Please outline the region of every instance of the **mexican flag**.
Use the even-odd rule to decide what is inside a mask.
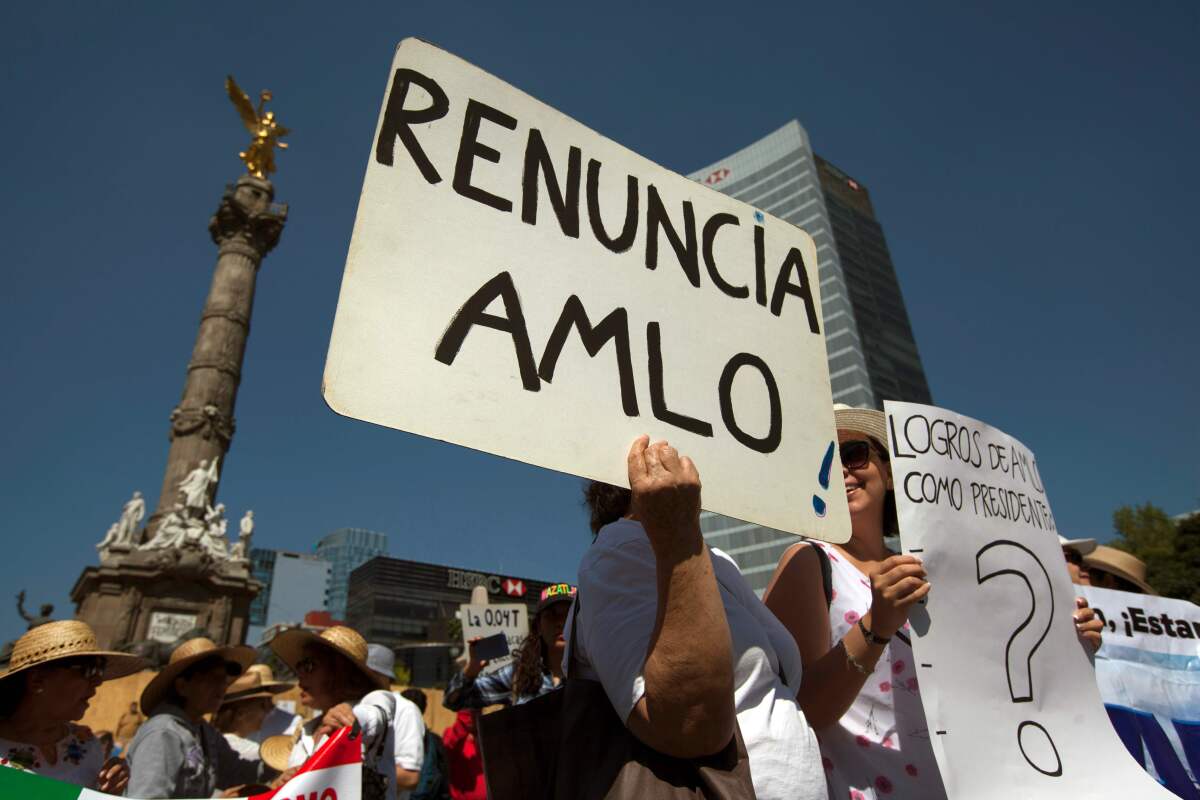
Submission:
[[[361,800],[361,744],[358,738],[350,738],[352,728],[346,727],[337,732],[317,750],[294,777],[278,789],[271,792],[254,795],[244,800]],[[0,798],[20,798],[24,800],[132,800],[87,789],[15,769],[0,767]]]

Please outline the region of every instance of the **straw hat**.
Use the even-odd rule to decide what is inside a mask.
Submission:
[[[277,694],[287,691],[292,687],[292,683],[275,681],[271,668],[264,664],[253,664],[228,687],[222,706],[244,700],[258,698],[270,698]]]
[[[841,403],[834,404],[835,424],[836,428],[862,433],[874,439],[881,448],[886,452],[888,448],[888,440],[885,413],[872,409],[857,409]]]
[[[1089,555],[1085,556],[1085,563],[1089,569],[1093,568],[1107,572],[1131,582],[1139,587],[1145,593],[1151,595],[1157,595],[1156,591],[1146,582],[1146,564],[1135,556],[1119,549],[1100,545]]]
[[[137,672],[149,666],[147,661],[131,654],[99,649],[94,631],[85,622],[74,620],[45,622],[22,635],[13,646],[8,670],[0,676],[1,681],[33,667],[64,659],[90,656],[104,658],[107,666],[101,680],[107,681]]]
[[[302,628],[293,628],[280,632],[268,643],[272,650],[294,671],[298,662],[303,658],[305,646],[316,646],[328,649],[346,658],[378,687],[386,689],[390,687],[390,679],[368,667],[368,643],[357,631],[345,626],[333,626],[318,634]]]
[[[257,659],[257,652],[252,648],[244,645],[220,647],[207,638],[199,637],[184,642],[172,651],[168,664],[144,689],[141,696],[141,709],[148,717],[162,701],[173,685],[173,681],[190,666],[198,662],[215,656],[237,665],[239,674]]]
[[[1059,534],[1059,543],[1062,548],[1072,550],[1082,556],[1086,556],[1095,551],[1098,545],[1095,539],[1091,538],[1068,539]]]
[[[272,769],[278,772],[283,772],[288,769],[290,755],[295,743],[296,737],[291,735],[276,735],[264,739],[260,746],[260,759]]]

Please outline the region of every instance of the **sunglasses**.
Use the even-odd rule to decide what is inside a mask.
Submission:
[[[869,440],[849,440],[840,443],[839,448],[840,460],[844,468],[853,470],[865,468],[869,462],[871,451],[877,450]],[[880,458],[886,460],[884,454],[880,453]]]
[[[1083,556],[1076,551],[1068,549],[1064,549],[1064,556],[1067,562],[1077,566],[1082,566],[1084,562]]]
[[[312,673],[317,669],[318,663],[313,657],[305,657],[296,662],[295,668],[296,673],[300,675],[307,675]]]
[[[71,670],[77,673],[86,680],[94,680],[101,679],[104,675],[106,671],[107,663],[106,659],[101,657],[84,660],[80,660],[69,663],[63,664],[63,668]]]

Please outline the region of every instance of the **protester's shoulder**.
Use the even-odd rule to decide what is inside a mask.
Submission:
[[[377,689],[368,693],[359,701],[359,705],[368,705],[385,708],[390,711],[394,711],[397,705],[397,700],[404,700],[394,693],[387,689]]]
[[[580,570],[594,566],[609,558],[618,557],[642,559],[646,558],[653,559],[653,550],[641,524],[632,520],[620,519],[605,526],[601,529],[595,541],[586,551],[581,561]]]

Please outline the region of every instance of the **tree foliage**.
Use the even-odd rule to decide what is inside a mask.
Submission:
[[[1200,605],[1200,514],[1194,514],[1176,523],[1163,510],[1149,503],[1138,506],[1122,506],[1114,512],[1113,519],[1118,538],[1108,544],[1133,554],[1147,564],[1147,580],[1161,595],[1186,600]]]

